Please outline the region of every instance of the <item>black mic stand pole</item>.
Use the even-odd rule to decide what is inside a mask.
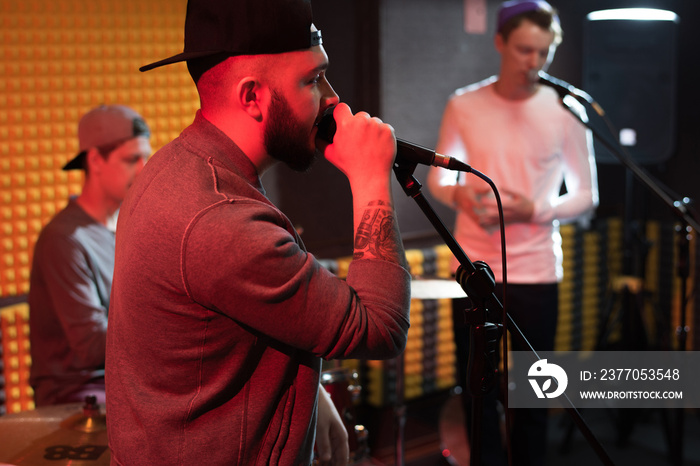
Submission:
[[[473,354],[480,358],[484,354],[485,348],[475,349],[476,344],[487,344],[486,339],[493,335],[494,329],[485,322],[486,311],[483,305],[490,296],[496,311],[502,313],[504,308],[493,292],[495,284],[492,273],[486,264],[477,261],[478,267],[470,260],[420,190],[422,186],[413,175],[417,167],[417,163],[403,162],[394,164],[394,173],[404,192],[416,202],[460,264],[457,273],[456,279],[469,298],[477,305],[477,309],[470,314],[471,353],[469,360],[470,370],[486,369],[491,363],[480,359],[472,361]],[[481,413],[482,395],[495,378],[493,373],[474,373],[466,388],[473,392],[472,429],[470,440],[470,465],[477,466],[481,464]],[[570,399],[564,394],[563,398],[567,400],[569,406],[564,406],[583,434],[604,465],[613,466],[614,464],[608,454],[573,405]],[[529,347],[535,356],[540,359],[510,315],[506,313],[507,327],[513,337]],[[400,445],[399,439],[396,445]]]
[[[688,242],[690,238],[692,230],[700,231],[700,223],[690,215],[688,207],[690,201],[687,197],[680,200],[673,200],[641,167],[636,164],[621,146],[614,146],[564,101],[565,94],[560,93],[560,103],[574,115],[576,119],[592,132],[593,136],[607,148],[610,152],[650,190],[667,205],[678,218],[681,224],[676,230],[678,234],[678,272],[681,279],[681,306],[680,311],[681,323],[677,329],[678,347],[679,351],[685,351],[688,330],[686,324],[686,308],[689,303],[687,292],[688,267],[690,262]],[[672,438],[676,439],[673,445],[669,445],[673,464],[682,465],[683,439],[683,411],[680,407],[677,412],[676,427],[679,431]],[[595,102],[587,102],[602,119],[611,127],[610,123],[606,119],[604,110]],[[613,136],[614,131],[610,131]]]
[[[460,263],[456,279],[467,295],[475,304],[474,308],[468,315],[470,330],[470,344],[469,367],[466,388],[472,396],[472,413],[470,439],[470,462],[472,466],[478,466],[481,461],[483,396],[492,389],[496,379],[494,371],[487,373],[487,368],[495,369],[495,364],[483,360],[480,355],[495,354],[495,347],[486,350],[487,334],[492,335],[498,331],[495,324],[486,322],[485,300],[494,291],[495,283],[486,266],[478,268],[472,263],[434,212],[420,192],[421,184],[411,176],[417,165],[409,164],[408,171],[403,164],[395,163],[394,170],[397,178],[408,195],[414,199],[438,230],[448,246]]]
[[[692,229],[686,222],[676,227],[678,248],[677,269],[681,284],[680,325],[677,327],[676,332],[678,339],[678,351],[686,351],[686,344],[688,329],[686,323],[686,310],[689,300],[687,294],[687,281],[689,276],[690,262],[690,253],[689,249]],[[683,448],[684,416],[683,411],[680,407],[676,412],[675,424],[676,434],[670,436],[669,447],[672,464],[679,466],[683,464]]]

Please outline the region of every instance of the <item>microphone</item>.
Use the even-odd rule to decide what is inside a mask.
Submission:
[[[468,172],[472,171],[471,167],[467,164],[451,157],[436,153],[435,151],[413,143],[397,138],[397,152],[394,163],[399,166],[406,163],[417,164],[440,167],[452,170]],[[329,107],[325,112],[317,124],[317,138],[332,144],[337,127],[333,116],[333,107]]]
[[[599,104],[587,93],[562,80],[552,76],[543,71],[539,71],[538,74],[539,77],[538,82],[543,85],[553,88],[557,93],[561,99],[569,95],[580,101],[584,101],[591,105],[600,116],[604,116],[605,112]]]

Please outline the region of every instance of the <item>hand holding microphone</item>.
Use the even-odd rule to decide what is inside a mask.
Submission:
[[[395,164],[413,164],[430,165],[458,171],[471,172],[471,167],[455,158],[439,154],[434,151],[416,144],[397,138],[397,151],[395,159]],[[335,133],[337,129],[336,122],[334,118],[333,107],[330,107],[324,114],[317,125],[318,129],[317,138],[329,143],[333,142]]]
[[[366,181],[376,177],[389,179],[395,151],[395,141],[393,129],[390,125],[383,123],[380,119],[371,117],[365,112],[360,112],[353,114],[349,106],[340,102],[337,106],[328,108],[318,123],[316,137],[318,147],[323,150],[325,158],[347,176],[351,184],[355,178],[361,178]]]

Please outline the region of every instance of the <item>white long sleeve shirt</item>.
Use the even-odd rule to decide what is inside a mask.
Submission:
[[[499,189],[517,192],[534,202],[533,219],[528,223],[514,223],[506,225],[508,281],[512,283],[552,283],[560,281],[563,275],[561,240],[558,223],[586,218],[598,204],[598,189],[591,134],[569,111],[562,107],[555,92],[548,87],[540,87],[531,98],[520,100],[508,100],[497,94],[494,88],[496,77],[457,90],[451,97],[444,112],[436,152],[460,159],[490,178]],[[502,279],[500,235],[498,229],[486,231],[464,212],[457,212],[454,236],[471,259],[487,261],[499,283]],[[431,193],[441,202],[454,207],[454,192],[457,185],[469,183],[478,191],[490,191],[488,185],[476,176],[462,174],[459,181],[454,172],[435,167],[429,172],[428,185]],[[563,180],[566,184],[566,194],[560,195]],[[585,115],[585,110],[579,106],[578,110]]]

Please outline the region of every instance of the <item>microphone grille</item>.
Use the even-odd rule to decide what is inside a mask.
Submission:
[[[330,107],[325,110],[322,116],[317,125],[317,138],[329,143],[332,143],[337,128],[336,123],[334,119],[333,114],[334,107]]]

